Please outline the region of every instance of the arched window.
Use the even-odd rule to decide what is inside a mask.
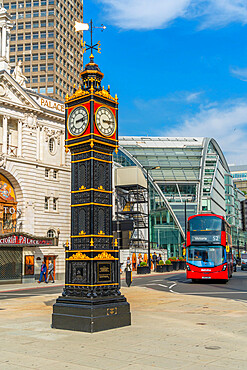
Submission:
[[[47,237],[52,238],[56,237],[55,236],[55,231],[51,229],[49,231],[48,229],[47,236]]]
[[[50,138],[49,141],[48,146],[49,144],[49,150],[50,154],[54,154],[55,152],[55,142],[54,138]]]

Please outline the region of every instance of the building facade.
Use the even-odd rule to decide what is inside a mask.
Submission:
[[[241,248],[246,244],[247,234],[243,232],[243,224],[241,210],[241,203],[243,195],[234,185],[228,164],[217,142],[211,138],[131,137],[120,137],[120,149],[114,157],[115,162],[122,166],[139,166],[148,180],[149,185],[150,218],[149,216],[150,238],[153,246],[167,249],[168,255],[181,255],[181,245],[185,238],[185,218],[198,213],[212,213],[222,215],[232,226],[233,245],[237,247],[239,241]]]
[[[82,13],[83,5],[82,0],[71,1],[49,0],[3,0],[4,7],[12,18],[13,24],[10,37],[10,61],[12,72],[19,61],[22,61],[27,87],[32,89],[41,94],[44,94],[57,99],[63,99],[67,93],[72,94],[73,84],[80,85],[80,80],[79,76],[82,68],[83,61],[81,45],[81,35],[75,32],[74,25],[75,21],[82,21]]]
[[[63,102],[46,97],[30,90],[24,89],[9,73],[7,42],[10,30],[8,29],[9,19],[6,12],[0,12],[0,51],[0,150],[0,282],[26,282],[35,281],[39,274],[42,261],[54,260],[56,280],[64,277],[64,245],[70,234],[70,176],[69,155],[65,153],[64,146],[65,139],[64,116],[64,106]],[[21,71],[17,77],[22,78]]]

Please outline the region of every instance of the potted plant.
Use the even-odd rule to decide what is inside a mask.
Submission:
[[[166,260],[165,263],[165,264],[167,268],[167,270],[168,272],[173,271],[173,266],[171,261],[170,260]]]
[[[163,260],[160,260],[158,265],[156,267],[156,271],[159,272],[166,272],[167,270],[167,265],[165,265]]]
[[[184,257],[180,257],[178,258],[179,262],[179,269],[181,270],[185,270],[186,268],[186,259],[182,258]]]
[[[150,273],[150,271],[149,267],[148,267],[146,262],[142,261],[140,264],[140,266],[137,266],[137,274],[146,274]]]
[[[179,270],[179,262],[175,256],[174,257],[170,257],[169,259],[171,262],[173,266],[173,270],[175,271]]]

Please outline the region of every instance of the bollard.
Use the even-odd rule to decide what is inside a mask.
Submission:
[[[132,271],[127,271],[125,272],[126,276],[125,275],[126,279],[126,283],[129,288],[132,282]]]

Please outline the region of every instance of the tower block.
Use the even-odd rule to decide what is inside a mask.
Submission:
[[[66,150],[70,150],[71,154],[71,235],[70,242],[66,249],[66,269],[65,286],[61,297],[57,299],[53,307],[52,328],[93,332],[125,326],[131,324],[131,317],[129,304],[120,291],[119,254],[117,242],[113,237],[112,224],[112,154],[118,147],[118,98],[110,96],[110,87],[106,90],[100,85],[104,76],[91,53],[90,60],[81,74],[82,85],[71,97],[67,96],[65,104],[66,108],[65,120],[66,130]]]

